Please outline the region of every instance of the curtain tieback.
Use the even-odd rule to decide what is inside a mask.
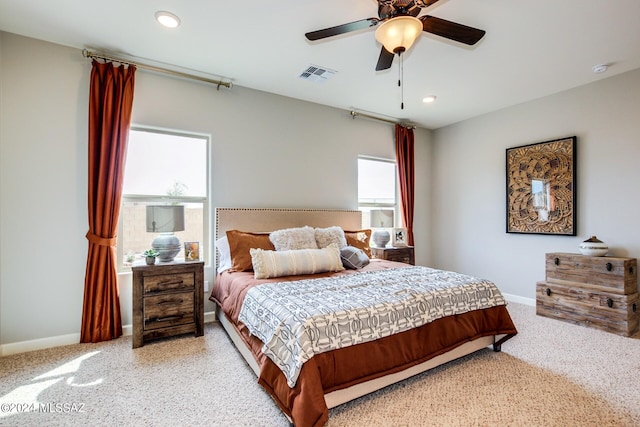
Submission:
[[[115,246],[117,241],[117,237],[108,238],[104,237],[101,237],[88,231],[86,235],[86,237],[89,241],[90,243],[102,246],[109,246],[107,247]]]

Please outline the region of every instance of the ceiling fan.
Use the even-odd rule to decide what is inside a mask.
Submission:
[[[438,0],[413,0],[409,1],[395,0],[378,0],[378,18],[373,17],[307,33],[305,35],[308,40],[313,41],[346,33],[377,26],[375,37],[383,46],[376,67],[376,71],[384,70],[390,68],[395,54],[399,55],[408,50],[422,31],[430,33],[468,45],[474,45],[484,36],[485,31],[432,16],[426,15],[418,17],[422,9],[430,6],[438,2]]]

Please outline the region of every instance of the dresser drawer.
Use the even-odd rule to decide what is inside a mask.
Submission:
[[[178,293],[172,293],[154,296],[148,296],[144,298],[144,330],[161,328],[179,325],[194,322],[194,292],[180,292]]]
[[[638,293],[624,295],[611,292],[604,292],[559,284],[555,282],[538,282],[536,286],[536,314],[570,322],[628,336],[632,335],[638,331],[640,321],[639,300]]]
[[[195,282],[193,273],[189,272],[187,273],[181,273],[169,275],[151,275],[143,277],[144,294],[151,294],[161,292],[179,290],[193,290]]]
[[[563,283],[568,285],[575,284],[582,286],[620,294],[632,294],[638,292],[637,279],[637,260],[633,258],[597,257],[566,253],[549,253],[545,255],[546,278],[547,282]]]

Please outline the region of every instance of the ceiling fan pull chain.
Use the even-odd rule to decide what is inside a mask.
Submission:
[[[404,107],[404,103],[403,86],[402,82],[403,78],[403,59],[402,52],[398,52],[399,60],[399,73],[398,86],[400,87],[401,91],[401,108],[403,111]]]

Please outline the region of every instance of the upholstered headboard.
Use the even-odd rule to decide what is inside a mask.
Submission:
[[[320,227],[328,227],[336,225],[348,230],[358,230],[362,227],[361,211],[355,210],[321,209],[268,208],[216,208],[215,235],[217,239],[225,235],[226,231],[235,229],[243,231],[258,232],[269,232],[280,229],[305,226]]]
[[[215,240],[225,235],[228,230],[238,230],[252,232],[269,232],[281,229],[306,226],[321,227],[339,226],[346,230],[359,230],[362,226],[361,211],[355,210],[323,209],[268,208],[215,208]],[[218,266],[218,251],[215,251],[215,265],[216,271]]]

